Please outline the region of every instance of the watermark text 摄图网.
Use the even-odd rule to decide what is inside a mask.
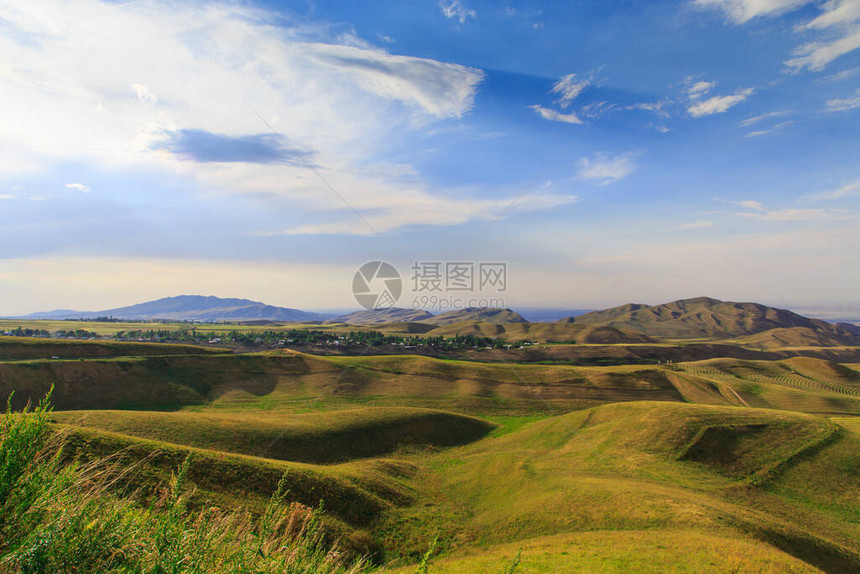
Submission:
[[[470,308],[505,308],[505,301],[501,294],[507,291],[508,283],[507,263],[501,262],[459,261],[414,261],[410,268],[410,299],[399,306],[438,312]],[[364,264],[356,272],[353,279],[353,293],[357,302],[367,309],[385,309],[397,306],[403,294],[404,283],[399,272],[392,264],[382,261],[373,261]]]

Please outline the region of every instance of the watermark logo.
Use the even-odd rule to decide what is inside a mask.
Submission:
[[[403,286],[401,277],[395,266],[383,261],[372,261],[361,266],[354,275],[352,288],[355,299],[364,308],[370,310],[391,308],[396,304],[402,294]]]
[[[412,295],[411,308],[429,311],[442,312],[467,308],[502,308],[506,306],[503,298],[489,296],[493,293],[502,293],[507,291],[507,264],[502,262],[448,261],[415,261],[412,266]]]
[[[491,295],[506,293],[508,284],[507,265],[501,262],[449,261],[414,261],[410,269],[412,277],[406,288],[411,288],[411,301],[404,302],[402,306],[429,311],[441,312],[472,307],[483,308],[502,308],[506,306],[503,298]],[[404,287],[400,274],[391,264],[379,260],[364,264],[353,277],[353,293],[357,301],[366,309],[387,309],[395,306],[403,293]]]

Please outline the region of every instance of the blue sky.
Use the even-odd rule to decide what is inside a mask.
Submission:
[[[687,0],[636,2],[481,2],[470,0],[411,2],[124,2],[0,1],[0,313],[9,314],[56,308],[101,309],[184,292],[243,297],[299,308],[350,307],[352,273],[366,260],[389,260],[406,273],[413,261],[505,261],[508,265],[510,306],[600,307],[633,301],[651,303],[701,295],[790,306],[860,306],[860,0]]]

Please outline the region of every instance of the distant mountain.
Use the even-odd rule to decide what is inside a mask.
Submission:
[[[860,336],[860,324],[851,323],[845,322],[838,322],[835,326],[840,329],[847,331],[855,335]]]
[[[91,319],[99,317],[110,317],[126,320],[155,320],[212,322],[229,321],[258,321],[303,322],[324,320],[330,316],[300,310],[273,306],[245,299],[222,298],[211,296],[183,295],[174,297],[169,297],[125,307],[92,312],[81,312],[69,310],[35,313],[20,318],[27,319]]]
[[[831,344],[838,340],[845,344],[860,344],[860,339],[847,328],[837,326],[819,319],[811,319],[787,310],[770,307],[756,303],[725,302],[707,297],[700,297],[656,305],[629,304],[605,310],[588,313],[565,321],[581,325],[604,325],[652,336],[667,338],[738,338],[765,332],[774,329],[804,329],[802,337],[796,331],[789,339],[793,341],[810,341],[817,337],[822,337],[822,344]]]
[[[54,320],[73,319],[83,317],[90,317],[94,315],[94,312],[88,311],[77,311],[69,309],[59,309],[55,310],[43,312],[38,312],[18,317],[11,317],[14,318],[38,320],[41,319],[49,320],[54,319]]]
[[[574,309],[552,308],[517,308],[517,312],[528,321],[532,323],[543,323],[554,322],[564,318],[580,316],[593,311],[596,309]]]
[[[386,309],[379,309],[359,311],[340,316],[329,320],[330,323],[343,323],[361,325],[375,325],[389,323],[399,323],[418,322],[433,318],[432,314],[423,310],[399,308],[390,308]]]
[[[465,308],[440,314],[422,321],[429,324],[441,326],[470,321],[476,321],[494,324],[519,323],[527,323],[526,319],[511,309],[483,308]]]

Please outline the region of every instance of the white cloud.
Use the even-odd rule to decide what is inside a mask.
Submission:
[[[136,94],[138,101],[142,103],[157,104],[158,102],[158,98],[155,94],[151,92],[147,86],[137,83],[132,83],[132,87]]]
[[[808,43],[797,48],[794,53],[795,57],[787,61],[786,65],[793,69],[798,70],[805,68],[812,70],[820,70],[824,68],[834,60],[860,48],[860,0],[829,0],[820,5],[822,12],[813,20],[802,26],[802,30],[821,33],[820,39]]]
[[[530,108],[543,118],[547,120],[573,124],[583,124],[582,120],[573,112],[567,113],[561,113],[551,109],[538,105],[531,105]]]
[[[597,119],[607,114],[618,107],[616,104],[605,101],[596,101],[598,102],[593,102],[584,106],[580,109],[580,113],[590,119]]]
[[[852,213],[839,210],[811,209],[787,208],[786,209],[770,210],[758,212],[743,212],[735,214],[740,217],[749,218],[765,221],[788,222],[824,222],[856,219],[858,216]]]
[[[738,200],[736,201],[729,201],[729,203],[748,209],[761,211],[765,208],[762,203],[758,201],[752,200]]]
[[[749,88],[750,89],[738,90],[735,94],[726,96],[715,96],[702,101],[696,101],[695,99],[687,109],[688,113],[695,118],[702,117],[725,112],[734,106],[746,100],[755,93],[755,89]]]
[[[557,103],[563,108],[567,108],[591,83],[589,79],[577,79],[576,74],[569,74],[559,79],[553,86],[552,92],[560,95]]]
[[[431,196],[417,191],[409,191],[400,195],[398,207],[391,213],[378,213],[371,209],[369,214],[363,216],[368,225],[351,217],[319,224],[302,225],[280,230],[262,232],[266,236],[279,235],[332,234],[372,235],[374,231],[381,234],[404,226],[425,224],[430,220],[436,225],[455,225],[475,220],[491,221],[504,212],[521,212],[536,211],[575,203],[579,199],[576,195],[554,194],[529,194],[527,201],[515,201],[516,196],[506,197],[498,199],[475,199]]]
[[[562,77],[552,85],[551,93],[559,95],[554,104],[563,110],[567,109],[592,82],[591,78],[580,78],[575,74],[569,74]],[[578,113],[573,111],[565,112],[559,111],[536,104],[528,106],[543,118],[552,121],[574,124],[582,124],[583,122]],[[586,116],[593,119],[599,117],[615,106],[607,102],[594,102],[578,110]]]
[[[469,19],[475,19],[477,16],[475,10],[466,8],[460,0],[440,0],[439,5],[440,9],[445,17],[449,19],[456,19],[460,24],[464,24]]]
[[[423,111],[438,118],[459,117],[471,109],[478,84],[483,80],[485,74],[473,68],[421,58],[392,55],[385,52],[344,45],[317,43],[309,46],[308,53],[311,59],[326,64],[339,75],[345,75],[366,92],[388,99],[419,107]]]
[[[747,118],[738,123],[740,127],[748,127],[755,124],[767,119],[784,116],[789,114],[789,111],[776,111]]]
[[[836,73],[826,76],[820,78],[820,81],[841,81],[855,76],[860,74],[860,67],[855,67],[842,70]]]
[[[848,31],[842,36],[835,40],[822,42],[814,42],[806,44],[796,49],[794,53],[795,57],[786,61],[787,66],[796,70],[806,68],[816,71],[824,69],[831,62],[841,56],[854,51],[860,48],[860,26],[855,26],[852,30]]]
[[[88,193],[91,191],[89,187],[83,184],[79,183],[69,183],[65,184],[66,189],[67,188],[86,193]]]
[[[799,7],[813,0],[694,0],[694,4],[700,7],[720,9],[726,13],[730,19],[737,23],[744,23],[754,18],[762,16],[772,16],[784,13]]]
[[[826,102],[827,110],[832,112],[845,111],[853,109],[860,108],[860,90],[857,90],[856,95],[852,97],[831,99]]]
[[[815,4],[821,11],[815,18],[799,27],[799,32],[819,32],[818,38],[802,45],[794,50],[793,57],[785,62],[789,68],[798,71],[803,69],[820,70],[837,58],[860,48],[860,2],[856,0],[827,0],[823,2],[816,0],[693,0],[696,6],[722,9],[734,23],[743,24],[756,17],[777,16],[809,4]]]
[[[807,29],[826,29],[831,27],[848,25],[857,22],[860,18],[860,3],[855,0],[829,0],[822,5],[823,12],[803,27]]]
[[[581,158],[580,163],[579,178],[599,180],[600,185],[605,185],[619,181],[629,176],[635,169],[633,158],[630,154],[611,156],[603,154],[597,154],[591,158]]]
[[[795,122],[792,121],[785,121],[774,125],[767,129],[752,131],[743,136],[747,138],[759,137],[767,135],[773,133],[791,125]]]
[[[0,200],[12,200],[16,199],[16,196],[11,194],[0,194]]]
[[[697,229],[713,227],[714,225],[713,221],[703,220],[698,220],[683,224],[678,228],[682,230]]]
[[[846,198],[860,197],[860,179],[848,183],[834,190],[807,195],[801,198],[803,201],[809,201],[832,200]]]
[[[633,104],[624,109],[633,110],[640,110],[654,113],[659,118],[666,119],[672,116],[666,108],[673,103],[667,100],[662,101],[654,102],[646,102]]]
[[[700,81],[695,83],[690,86],[687,92],[689,96],[694,97],[703,95],[710,91],[717,84],[714,82]]]
[[[350,37],[331,38],[327,28],[304,25],[271,25],[280,19],[242,3],[201,2],[165,3],[154,0],[119,2],[45,0],[37,3],[20,0],[0,4],[0,49],[4,62],[0,78],[0,108],[5,112],[0,127],[0,174],[34,173],[68,161],[121,169],[127,167],[176,175],[210,193],[282,198],[289,205],[337,216],[346,209],[305,166],[189,160],[171,152],[164,144],[165,134],[191,130],[236,138],[269,133],[258,112],[296,147],[305,151],[319,173],[347,198],[356,209],[371,208],[395,222],[411,218],[397,210],[415,207],[398,201],[405,189],[414,189],[428,205],[440,194],[422,183],[420,175],[390,165],[369,171],[379,149],[393,146],[403,134],[441,120],[460,117],[470,111],[484,72],[470,67],[430,59],[395,55]],[[425,224],[444,222],[435,209],[428,209]]]

